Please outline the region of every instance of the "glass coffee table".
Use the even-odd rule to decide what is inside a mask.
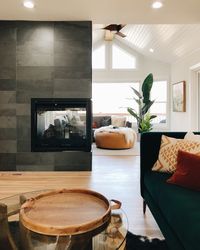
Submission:
[[[50,190],[40,190],[38,191],[29,192],[1,199],[0,200],[0,249],[11,250],[68,250],[66,249],[75,250],[112,250],[116,249],[123,250],[125,247],[126,241],[125,241],[128,228],[128,222],[127,217],[125,213],[122,209],[112,210],[111,215],[110,221],[101,227],[83,234],[62,236],[56,236],[44,235],[30,231],[31,230],[24,230],[19,221],[19,210],[22,204],[28,199],[35,196]]]

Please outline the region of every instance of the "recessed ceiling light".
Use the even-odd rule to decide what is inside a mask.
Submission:
[[[155,49],[151,48],[148,50],[152,53],[155,51],[153,50]]]
[[[29,0],[27,0],[23,2],[24,7],[31,9],[34,8],[34,2]]]
[[[160,1],[154,1],[152,4],[152,8],[157,9],[161,8],[163,5],[164,4]]]

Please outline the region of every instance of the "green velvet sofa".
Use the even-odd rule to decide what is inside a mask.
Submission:
[[[200,250],[200,192],[166,183],[166,181],[170,176],[170,174],[155,172],[151,171],[151,169],[158,157],[162,133],[169,137],[184,138],[186,132],[149,132],[141,134],[141,153],[140,157],[141,175],[141,194],[144,201],[143,211],[145,214],[146,205],[148,206],[161,230],[165,238],[170,250]]]

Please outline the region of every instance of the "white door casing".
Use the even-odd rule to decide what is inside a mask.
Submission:
[[[199,97],[200,89],[199,75],[200,71],[200,63],[196,64],[191,67],[190,68],[190,84],[191,82],[189,89],[189,109],[190,129],[194,131],[199,131],[200,129],[200,95]]]

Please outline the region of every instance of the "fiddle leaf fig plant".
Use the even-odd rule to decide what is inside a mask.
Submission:
[[[153,104],[155,100],[150,100],[150,95],[151,89],[153,85],[153,75],[151,72],[145,79],[142,84],[142,94],[140,94],[137,90],[132,87],[130,88],[133,90],[134,96],[133,98],[134,100],[138,105],[138,112],[134,109],[132,107],[128,107],[127,110],[137,121],[138,131],[140,133],[150,131],[152,130],[152,127],[151,120],[155,118],[157,116],[155,115],[150,115],[149,110],[150,108]]]

